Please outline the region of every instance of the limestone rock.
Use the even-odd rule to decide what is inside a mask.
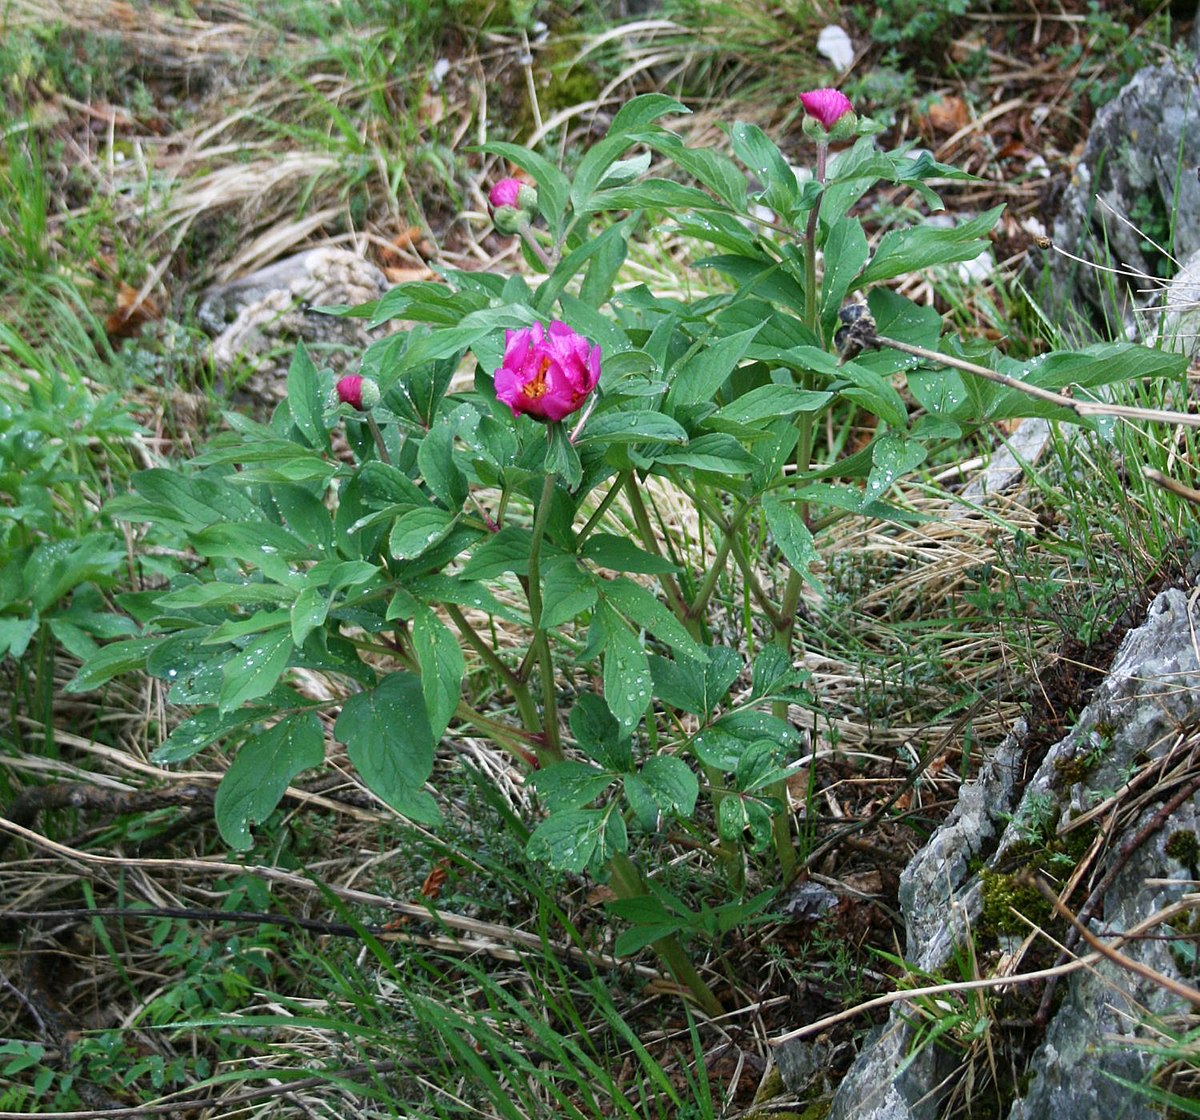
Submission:
[[[1200,164],[1200,64],[1152,66],[1139,71],[1119,94],[1098,113],[1050,234],[1056,246],[1087,260],[1133,272],[1131,277],[1116,276],[1050,251],[1048,274],[1038,293],[1069,330],[1072,318],[1132,325],[1135,308],[1158,302],[1138,292],[1162,275],[1163,256],[1145,244],[1147,234],[1181,260],[1200,249],[1200,182],[1195,171]],[[1173,227],[1173,246],[1165,243]]]
[[[351,251],[333,248],[318,248],[296,254],[235,281],[207,289],[196,312],[201,324],[215,336],[210,353],[217,373],[225,376],[248,365],[254,371],[242,386],[243,393],[268,406],[280,399],[286,387],[286,373],[297,342],[305,342],[317,363],[341,370],[371,341],[364,320],[333,317],[311,310],[321,307],[358,305],[379,298],[389,287],[380,269]]]
[[[1018,798],[1016,779],[1022,768],[1026,730],[1019,725],[988,761],[977,780],[963,788],[956,809],[902,874],[900,899],[907,926],[907,959],[915,969],[953,974],[952,953],[981,913],[981,882],[972,867],[996,868],[1001,856],[1027,842],[1033,828],[1058,829],[1173,750],[1195,750],[1195,739],[1183,731],[1200,719],[1200,660],[1195,635],[1200,616],[1193,594],[1168,589],[1155,599],[1142,626],[1126,635],[1105,679],[1069,734],[1052,747]],[[1070,974],[1065,997],[1018,1080],[1024,1089],[1009,1113],[1010,1120],[1112,1120],[1142,1120],[1162,1113],[1112,1078],[1142,1081],[1149,1070],[1149,1057],[1131,1044],[1146,1013],[1166,1017],[1187,1010],[1181,1001],[1153,982],[1106,962]],[[912,1033],[899,1006],[872,1042],[865,1046],[835,1094],[830,1116],[836,1120],[935,1120],[958,1075],[955,1056],[928,1045],[900,1076],[895,1075],[912,1048]],[[1190,871],[1166,853],[1166,843],[1173,832],[1200,828],[1200,792],[1195,792],[1174,811],[1166,827],[1153,830],[1115,873],[1090,928],[1105,940],[1127,930],[1187,894]],[[1166,975],[1193,985],[1165,940],[1138,939],[1122,945],[1121,952]],[[1167,794],[1149,800],[1109,843],[1102,858],[1112,861],[1122,839],[1147,827]]]

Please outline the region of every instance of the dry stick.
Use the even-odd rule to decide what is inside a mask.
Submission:
[[[864,1012],[910,999],[969,991],[992,989],[1056,978],[1084,968],[1089,968],[1105,957],[1100,951],[1094,951],[1086,955],[1053,967],[1026,973],[1016,973],[1009,976],[949,983],[886,993],[841,1012],[834,1014],[770,1040],[771,1046],[778,1046],[793,1039],[808,1036],[855,1017]],[[1139,924],[1114,938],[1115,947],[1137,938],[1146,931],[1171,919],[1191,908],[1176,903],[1150,916]]]
[[[947,355],[873,333],[862,340],[867,347],[887,347],[919,358],[963,371],[1038,399],[1070,410],[1080,417],[1095,416],[1111,416],[1132,420],[1166,423],[1176,423],[1200,428],[1200,414],[1186,413],[1168,410],[1146,409],[1087,400],[1079,400],[1054,391],[1035,386],[983,366]]]
[[[1117,951],[1097,938],[1065,905],[1049,885],[1039,876],[1024,876],[1025,880],[1031,878],[1035,887],[1051,904],[1057,914],[1067,920],[1078,935],[1099,954],[1121,967],[1157,984],[1188,1002],[1200,1007],[1200,991],[1161,973],[1156,970]]]
[[[1118,848],[1112,864],[1087,898],[1079,911],[1079,923],[1083,923],[1089,920],[1118,875],[1124,868],[1136,850],[1167,823],[1173,813],[1200,789],[1200,775],[1186,784],[1159,809],[1142,828],[1124,840]],[[1046,990],[1034,1018],[1034,1024],[1044,1025],[1048,1019],[1056,984],[1052,980]],[[1075,927],[1064,940],[1064,950],[1060,957],[1071,950],[1078,940],[1078,934],[1081,924],[1074,923]]]
[[[346,901],[379,907],[422,920],[435,922],[447,928],[536,950],[549,949],[571,959],[605,968],[625,968],[624,963],[606,954],[583,951],[576,946],[549,942],[538,935],[427,906],[390,899],[383,896],[350,888],[318,883],[312,879],[277,868],[260,865],[231,863],[224,860],[115,857],[85,852],[57,842],[11,821],[0,818],[0,829],[43,849],[79,863],[130,869],[135,867],[156,870],[197,871],[209,874],[251,874],[268,881],[281,883],[305,891],[326,891]],[[637,965],[637,972],[648,977],[662,978],[661,972]]]

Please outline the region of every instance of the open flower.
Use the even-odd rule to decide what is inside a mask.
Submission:
[[[339,379],[335,387],[336,398],[341,403],[348,404],[360,411],[366,411],[379,404],[381,395],[377,384],[371,379],[356,375],[346,375]]]
[[[851,138],[858,125],[858,119],[849,98],[840,90],[811,90],[800,96],[800,102],[811,120],[805,120],[805,132],[830,133],[829,139],[839,140]]]
[[[510,407],[514,417],[527,414],[540,421],[558,421],[578,409],[596,386],[600,376],[600,346],[594,346],[564,323],[556,320],[546,328],[539,322],[520,330],[506,332],[503,365],[493,374],[497,398]]]

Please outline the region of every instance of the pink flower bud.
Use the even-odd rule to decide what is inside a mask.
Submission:
[[[379,404],[380,398],[379,388],[373,380],[359,375],[348,375],[343,377],[336,383],[335,392],[338,402],[348,404],[360,411],[367,411]]]
[[[853,107],[849,99],[837,89],[826,88],[802,93],[800,99],[807,115],[817,120],[827,132],[845,115],[853,112]]]
[[[519,180],[512,178],[507,178],[499,181],[493,185],[488,196],[489,203],[493,210],[503,207],[518,207],[518,199],[522,184]]]
[[[558,421],[578,409],[596,386],[600,376],[600,346],[594,346],[564,323],[556,320],[546,328],[539,322],[520,330],[506,332],[505,351],[502,366],[494,372],[494,382],[497,398],[509,406],[515,417],[527,414],[540,421]]]

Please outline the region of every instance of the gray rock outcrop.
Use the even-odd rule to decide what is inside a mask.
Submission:
[[[1107,324],[1109,335],[1133,324],[1134,309],[1157,305],[1161,300],[1145,290],[1168,277],[1172,266],[1148,241],[1153,240],[1180,261],[1200,249],[1200,69],[1196,62],[1149,67],[1139,71],[1117,96],[1098,112],[1050,233],[1057,247],[1097,265],[1120,269],[1124,275],[1111,273],[1050,251],[1047,272],[1038,294],[1069,331],[1075,321],[1080,336],[1088,334],[1085,324]]]
[[[906,959],[914,971],[956,977],[955,950],[979,931],[985,869],[1020,867],[1033,835],[1049,840],[1080,820],[1089,829],[1090,874],[1067,899],[1077,912],[1094,881],[1098,901],[1087,924],[1106,943],[1186,896],[1195,871],[1166,850],[1170,837],[1200,829],[1200,791],[1195,780],[1200,754],[1200,658],[1196,593],[1172,589],[1157,595],[1142,626],[1126,634],[1109,670],[1071,732],[1051,747],[1023,789],[1017,779],[1026,760],[1027,731],[1020,725],[989,758],[977,780],[963,787],[956,809],[902,874],[900,899],[907,930]],[[1145,1081],[1153,1058],[1134,1044],[1149,1017],[1165,1020],[1188,1011],[1186,1004],[1158,983],[1104,960],[1062,979],[1065,994],[1037,1042],[1015,1059],[1024,1063],[1013,1079],[1009,1120],[1139,1120],[1163,1113],[1118,1080]],[[928,1044],[913,1057],[912,1009],[896,1004],[887,1023],[868,1041],[834,1095],[830,1120],[936,1120],[956,1093],[959,1106],[968,1098],[962,1053]],[[1166,937],[1124,942],[1119,952],[1187,985],[1196,986],[1194,940],[1190,965]],[[795,1052],[780,1057],[781,1070],[802,1062]],[[1073,868],[1056,868],[1060,885]],[[1150,933],[1173,933],[1166,925]]]

